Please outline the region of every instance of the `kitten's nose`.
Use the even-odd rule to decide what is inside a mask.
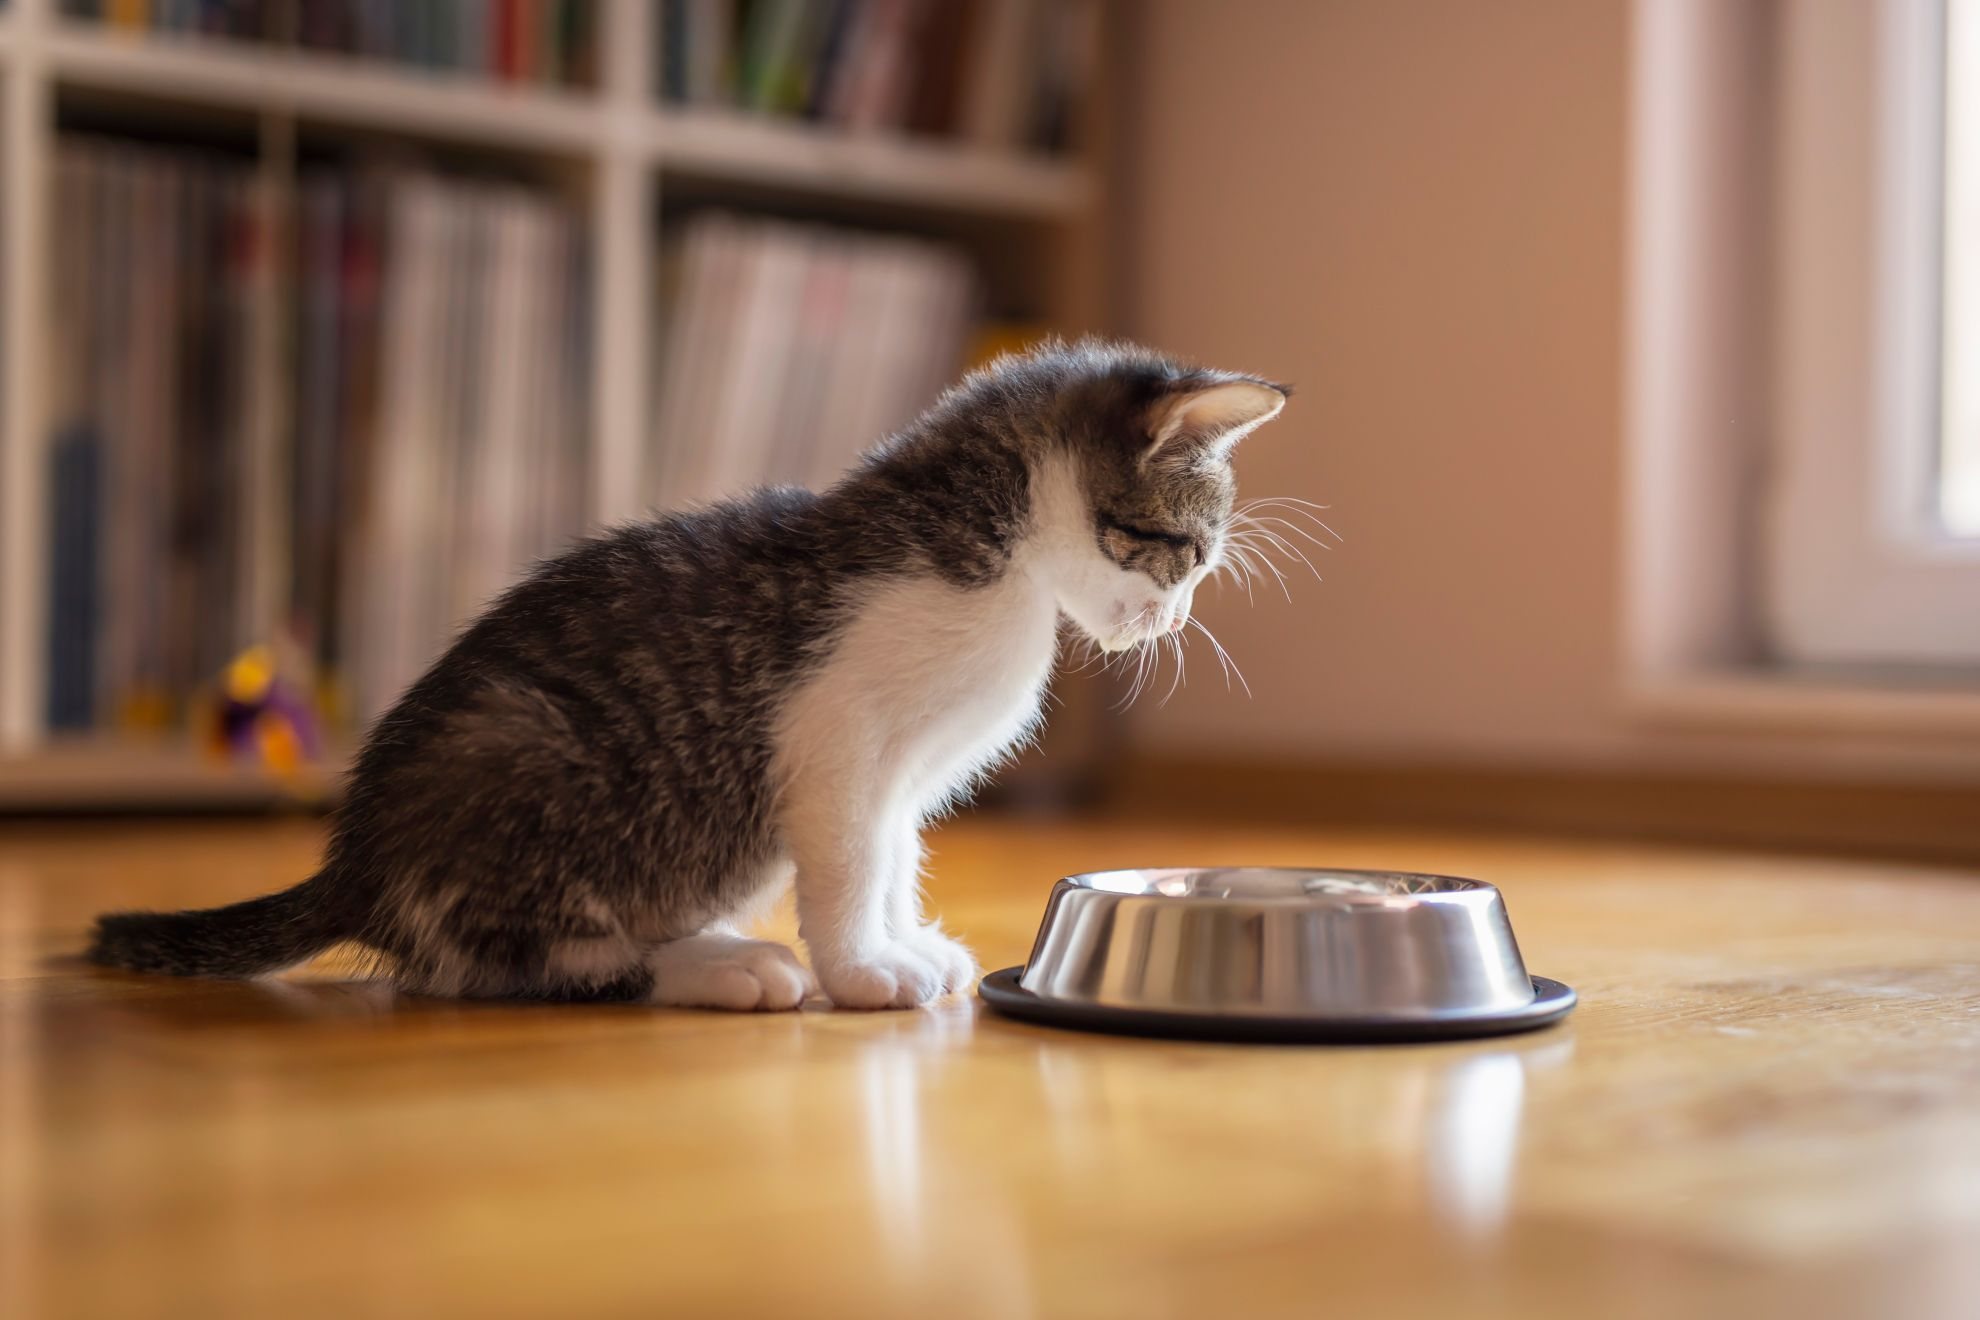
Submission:
[[[1183,615],[1179,614],[1172,619],[1169,625],[1168,631],[1175,632],[1182,630],[1185,625],[1186,620]]]

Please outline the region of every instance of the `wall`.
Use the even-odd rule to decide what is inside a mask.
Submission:
[[[1295,382],[1299,392],[1282,418],[1245,442],[1238,465],[1246,494],[1287,493],[1326,503],[1346,543],[1318,559],[1325,583],[1293,577],[1293,604],[1262,588],[1253,607],[1228,586],[1199,609],[1243,667],[1254,696],[1226,692],[1199,640],[1189,686],[1164,708],[1146,699],[1129,717],[1129,744],[1143,754],[1320,761],[1731,769],[1799,773],[1975,774],[1974,747],[1771,733],[1704,733],[1656,727],[1625,711],[1620,692],[1621,448],[1629,8],[1625,0],[1236,0],[1139,3],[1124,59],[1122,322],[1128,333],[1186,355]]]

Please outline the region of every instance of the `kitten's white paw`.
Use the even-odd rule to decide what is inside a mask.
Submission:
[[[817,984],[789,947],[778,943],[718,934],[702,934],[658,945],[647,957],[653,976],[651,1003],[671,1006],[715,1008],[744,1011],[796,1009]]]
[[[902,943],[933,962],[942,975],[942,994],[956,993],[973,986],[981,974],[979,965],[971,950],[961,942],[943,933],[938,925],[932,923],[920,927],[903,938]]]
[[[877,950],[855,957],[819,960],[819,977],[825,993],[836,1007],[850,1009],[914,1008],[930,1002],[966,983],[975,964],[965,948],[935,931],[917,931],[906,939],[882,945]]]

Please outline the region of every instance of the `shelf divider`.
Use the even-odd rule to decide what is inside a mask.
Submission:
[[[506,85],[477,77],[395,67],[387,62],[197,36],[121,33],[82,21],[62,21],[38,33],[23,33],[14,43],[17,53],[31,46],[45,50],[54,78],[70,85],[117,93],[140,93],[250,112],[280,111],[356,127],[584,157],[592,154],[601,132],[600,98],[589,92]]]
[[[49,219],[52,191],[53,94],[42,50],[36,40],[48,21],[50,0],[14,0],[6,31],[10,41],[0,132],[0,194],[10,201],[0,229],[0,443],[0,755],[26,754],[41,741],[46,684],[48,421],[44,320],[48,311]]]

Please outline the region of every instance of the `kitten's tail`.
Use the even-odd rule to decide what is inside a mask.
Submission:
[[[97,919],[87,958],[98,965],[183,976],[249,977],[293,966],[358,932],[327,873],[321,873],[287,890],[219,908],[170,912],[133,911],[104,914]]]

